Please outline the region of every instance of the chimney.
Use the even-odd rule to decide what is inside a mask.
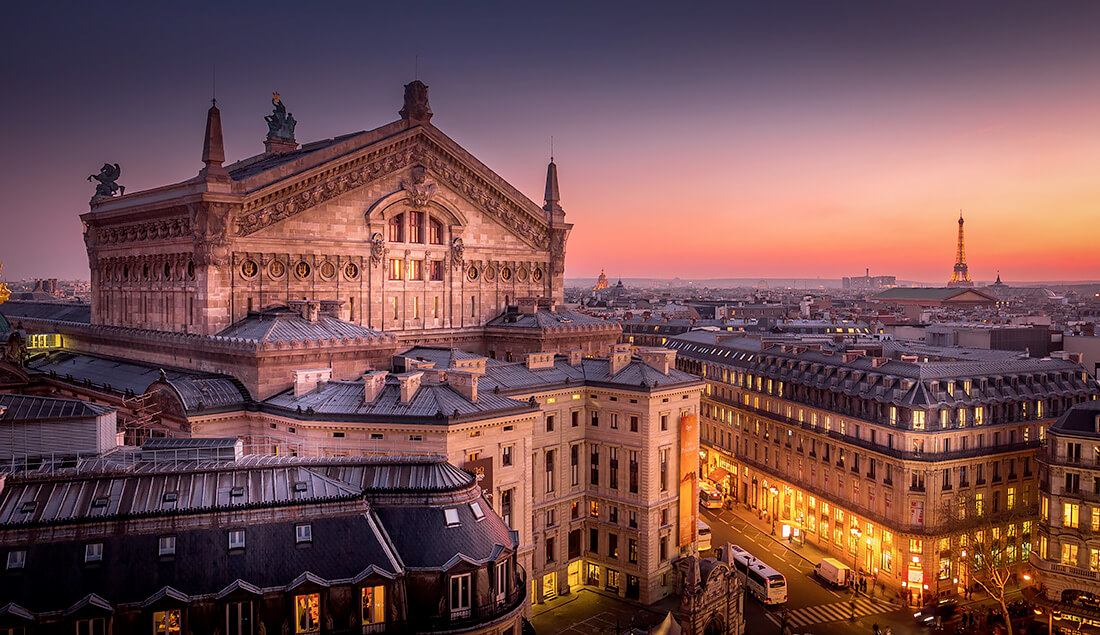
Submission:
[[[395,375],[399,381],[400,389],[400,403],[408,404],[415,395],[420,385],[423,372],[417,371],[415,372],[407,372]]]
[[[382,391],[385,385],[385,380],[388,374],[386,371],[377,370],[368,372],[363,375],[364,383],[364,403],[372,403]]]
[[[478,357],[459,360],[454,360],[452,363],[452,369],[462,370],[479,374],[485,374],[486,368],[487,358],[483,357]]]
[[[843,358],[844,363],[850,363],[861,357],[867,356],[867,350],[849,350],[844,353]]]
[[[872,366],[877,368],[885,364],[890,360],[886,357],[873,357],[872,360]]]
[[[554,367],[555,361],[555,352],[538,352],[536,353],[528,353],[526,357],[526,367],[530,370],[536,370],[550,368]]]
[[[631,348],[629,344],[614,344],[609,357],[609,374],[614,375],[618,373],[630,363],[631,359]]]
[[[519,313],[525,315],[532,315],[536,313],[538,308],[538,299],[534,297],[522,297],[516,299]]]
[[[572,349],[567,352],[569,364],[574,367],[578,366],[582,363],[583,357],[583,351],[579,349]]]
[[[227,169],[222,165],[225,160],[220,113],[216,106],[216,101],[212,99],[212,105],[208,111],[203,148],[202,159],[204,166],[200,172],[200,176],[203,180],[212,181],[230,181]]]
[[[317,322],[318,320],[320,309],[320,303],[317,301],[309,301],[304,304],[304,313],[303,317],[310,322]]]
[[[292,370],[292,381],[295,399],[300,397],[316,388],[319,384],[327,382],[331,379],[332,369],[330,367],[323,368]]]
[[[639,353],[643,362],[653,368],[665,375],[669,374],[670,368],[674,367],[676,355],[676,351],[666,348],[662,348],[653,347],[639,349]]]
[[[900,359],[903,362],[916,363],[919,358],[917,355],[902,355]]]
[[[477,402],[478,385],[480,373],[469,371],[450,370],[447,374],[448,383],[456,390],[472,402]]]

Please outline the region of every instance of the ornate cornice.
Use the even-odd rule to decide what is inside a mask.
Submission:
[[[488,181],[456,160],[451,153],[428,138],[422,137],[404,139],[331,168],[321,173],[245,202],[236,222],[235,235],[244,237],[377,179],[416,165],[422,165],[436,177],[536,248],[551,249],[549,226],[546,220],[532,213],[503,194]]]

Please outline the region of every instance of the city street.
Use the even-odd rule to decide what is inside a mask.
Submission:
[[[788,587],[788,601],[783,607],[766,607],[751,597],[745,599],[746,633],[753,635],[768,635],[779,632],[782,610],[787,610],[792,634],[835,635],[858,633],[871,634],[876,622],[883,631],[889,626],[895,635],[924,635],[928,631],[913,624],[912,610],[879,598],[872,598],[830,588],[812,574],[814,564],[777,540],[766,531],[754,526],[729,510],[700,509],[700,517],[712,527],[713,546],[720,546],[728,542],[742,547],[786,576]],[[851,619],[851,602],[855,602],[855,620]]]

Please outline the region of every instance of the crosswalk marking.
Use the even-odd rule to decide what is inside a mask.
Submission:
[[[789,610],[787,624],[792,628],[796,628],[809,625],[851,619],[852,611],[849,601]],[[891,612],[898,607],[884,601],[863,598],[855,599],[855,617]],[[766,617],[778,626],[782,623],[779,613],[769,613]]]

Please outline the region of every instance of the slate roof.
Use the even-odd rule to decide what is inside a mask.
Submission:
[[[243,319],[231,325],[216,335],[222,337],[265,342],[284,342],[334,340],[365,338],[375,339],[384,336],[381,332],[325,315],[319,316],[316,322],[307,321],[297,312],[285,307],[279,307],[259,312],[251,312]]]
[[[577,366],[570,365],[566,356],[556,354],[553,367],[529,369],[525,362],[508,362],[486,359],[486,373],[479,378],[479,400],[488,390],[505,394],[509,392],[525,392],[567,384],[596,384],[631,389],[643,388],[648,389],[668,387],[679,384],[697,383],[701,381],[698,377],[671,367],[668,376],[638,359],[633,359],[615,375],[610,374],[610,361],[606,358],[583,358]],[[431,347],[414,347],[402,353],[405,358],[428,360],[435,363],[435,369],[448,369],[452,360],[449,350]]]
[[[955,407],[1033,399],[1045,396],[1091,395],[1100,391],[1095,381],[1082,379],[1083,367],[1073,362],[1056,359],[990,359],[955,361],[909,362],[891,358],[876,367],[872,358],[864,356],[845,362],[841,353],[811,349],[799,350],[777,345],[754,351],[760,344],[744,338],[731,338],[718,342],[718,333],[692,332],[669,340],[667,346],[678,351],[683,357],[722,365],[763,377],[832,391],[900,406],[925,407],[935,404],[945,407]],[[957,381],[954,393],[949,395],[944,387],[948,381]],[[969,394],[962,388],[962,381],[973,380]],[[894,347],[895,354],[904,349]]]
[[[332,146],[360,133],[356,132],[348,135],[316,141],[303,145],[297,149],[268,156],[261,154],[248,158],[226,166],[231,178],[236,181],[240,181],[305,157],[315,152]]]
[[[86,304],[51,302],[18,301],[9,299],[7,302],[0,304],[0,311],[14,324],[21,318],[43,319],[82,323],[90,323],[90,305]]]
[[[1077,436],[1100,437],[1100,401],[1094,400],[1074,405],[1060,417],[1058,421],[1049,429],[1051,433],[1066,433]]]
[[[93,566],[84,565],[85,540],[28,544],[24,571],[0,577],[0,596],[35,612],[68,609],[93,591],[112,605],[146,602],[168,586],[188,596],[214,595],[240,580],[253,589],[286,588],[301,579],[305,571],[324,581],[352,580],[372,566],[394,575],[397,569],[366,514],[309,519],[313,540],[306,546],[295,543],[295,521],[231,526],[246,529],[244,550],[228,551],[228,527],[189,530],[182,527],[169,533],[175,536],[175,556],[169,559],[158,556],[159,533],[120,533],[103,538],[103,562]]]
[[[985,297],[991,302],[997,299],[987,292],[973,288],[911,288],[895,287],[881,292],[873,296],[872,299],[885,300],[895,299],[902,300],[918,300],[941,301],[949,300],[955,296],[966,293],[974,293]]]
[[[480,521],[476,519],[469,502],[438,507],[410,506],[380,506],[375,508],[375,513],[381,521],[406,567],[410,569],[447,569],[463,557],[475,563],[482,563],[498,557],[502,550],[518,547],[517,542],[501,518],[493,513],[488,503],[482,498],[476,501],[485,515]],[[457,509],[460,524],[448,528],[444,508]],[[424,540],[425,536],[432,536],[435,540]]]
[[[504,313],[486,322],[486,328],[506,328],[551,330],[582,326],[594,326],[608,328],[618,328],[618,324],[613,322],[574,311],[565,309],[558,309],[553,311],[545,310],[538,310],[533,313]]]
[[[96,417],[111,412],[115,408],[74,399],[68,399],[10,394],[0,394],[0,421],[7,422],[41,421],[87,417]]]
[[[91,382],[92,386],[101,387],[124,393],[128,391],[136,395],[143,394],[161,375],[162,367],[134,362],[65,351],[55,351],[28,364],[30,369],[47,374],[54,374],[59,378],[75,383]],[[197,410],[201,404],[204,410],[237,408],[250,401],[246,387],[233,377],[172,368],[164,368],[164,377],[179,395],[185,408],[189,411]]]
[[[431,384],[422,382],[413,397],[406,404],[400,401],[400,386],[396,377],[388,376],[384,387],[372,402],[365,402],[364,380],[346,381],[330,381],[299,397],[291,390],[269,398],[260,406],[265,412],[292,411],[298,417],[298,407],[309,417],[330,419],[334,417],[362,421],[391,421],[397,418],[411,417],[444,423],[457,412],[458,416],[479,415],[499,411],[511,411],[537,408],[527,403],[489,392],[479,385],[477,402],[472,402],[448,384]]]

